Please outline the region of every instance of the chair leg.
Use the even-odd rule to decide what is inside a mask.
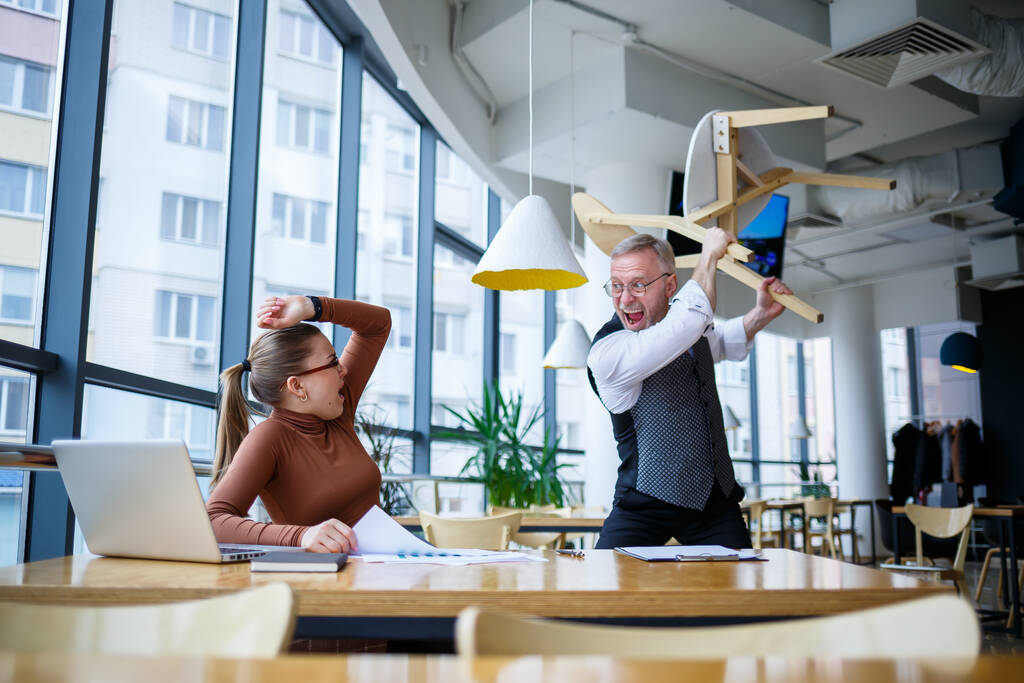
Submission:
[[[998,549],[996,548],[990,548],[987,552],[985,556],[979,577],[977,587],[975,593],[975,602],[980,604],[981,595],[990,566],[991,561],[994,554]]]

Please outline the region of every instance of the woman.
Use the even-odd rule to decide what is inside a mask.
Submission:
[[[356,552],[358,543],[351,527],[374,505],[379,504],[380,470],[367,454],[354,430],[356,405],[387,340],[391,326],[389,310],[360,302],[303,296],[268,297],[257,310],[257,326],[269,330],[253,342],[247,359],[221,373],[222,392],[212,490],[206,507],[219,542],[300,546],[314,552]],[[318,328],[301,321],[327,321],[350,328],[353,332],[339,360],[328,338]],[[269,418],[249,431],[250,411],[241,382],[243,372],[250,372],[249,385],[254,397],[273,408]],[[272,519],[271,524],[255,522],[245,516],[258,494]]]

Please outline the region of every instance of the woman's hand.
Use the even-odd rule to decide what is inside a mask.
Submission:
[[[285,297],[267,297],[258,308],[256,313],[257,327],[265,329],[279,329],[293,326],[313,316],[315,312],[313,304],[307,296],[293,295]]]
[[[303,535],[300,543],[301,547],[311,552],[332,553],[353,553],[358,551],[355,533],[351,528],[338,520],[332,518],[308,529]]]

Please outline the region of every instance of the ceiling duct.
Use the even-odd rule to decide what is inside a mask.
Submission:
[[[967,4],[950,2],[946,0],[863,0],[855,3],[834,3],[830,7],[831,43],[834,52],[815,61],[821,64],[877,86],[892,88],[916,81],[961,63],[987,55],[990,51],[970,37],[973,33]]]
[[[1024,286],[1024,236],[1016,234],[1002,238],[974,244],[970,247],[972,279],[965,283],[986,290],[996,291]]]
[[[807,187],[807,205],[813,207],[820,215],[837,217],[847,226],[866,224],[884,217],[889,218],[921,208],[928,204],[944,205],[964,199],[976,200],[992,196],[1003,187],[1002,162],[999,146],[993,142],[975,147],[953,150],[925,157],[915,157],[892,163],[852,171],[859,175],[895,178],[897,182],[895,190],[883,193],[851,188],[820,186]]]
[[[832,228],[841,226],[842,222],[837,216],[828,214],[821,208],[813,194],[809,192],[811,186],[800,184],[790,184],[779,190],[778,193],[787,195],[790,199],[787,226],[788,230],[807,228]]]

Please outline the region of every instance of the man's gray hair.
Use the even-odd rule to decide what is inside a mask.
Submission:
[[[611,253],[611,259],[630,253],[650,249],[654,251],[664,272],[675,274],[675,257],[671,246],[667,240],[656,237],[646,233],[638,233],[619,242]]]

